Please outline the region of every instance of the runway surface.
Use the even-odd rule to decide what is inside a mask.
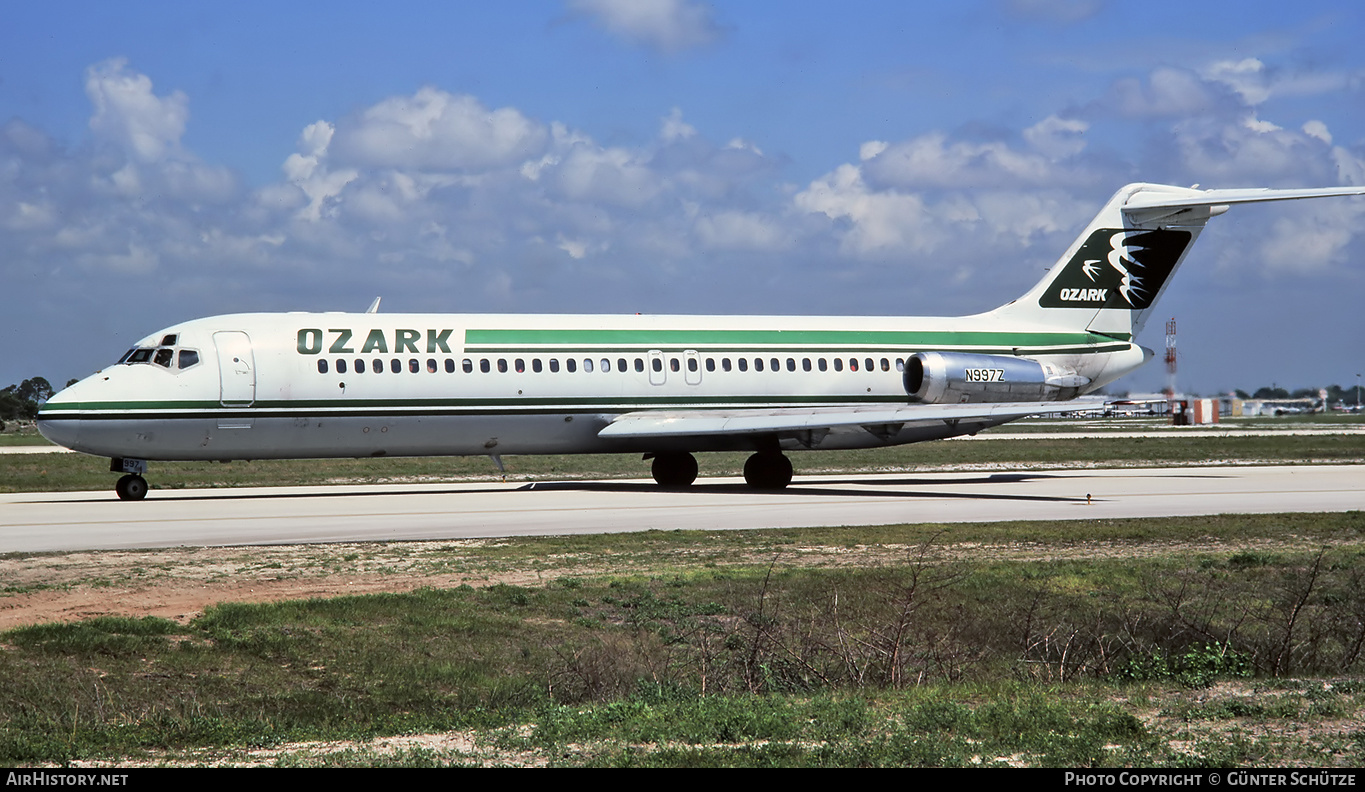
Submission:
[[[0,553],[128,548],[413,540],[683,529],[738,529],[1034,519],[1089,519],[1234,513],[1365,511],[1365,466],[1276,466],[993,472],[910,473],[800,477],[782,492],[755,492],[736,479],[705,479],[685,490],[661,490],[652,481],[624,480],[594,482],[425,484],[187,490],[154,490],[144,502],[122,502],[111,491],[0,494]]]
[[[1365,435],[1365,424],[1314,424],[1284,425],[1271,428],[1255,427],[1237,424],[1216,424],[1178,427],[1166,425],[1137,429],[1127,428],[1104,422],[1094,422],[1090,425],[1074,422],[1058,422],[1059,431],[1038,431],[1038,423],[1029,428],[1007,425],[978,434],[949,438],[944,442],[961,441],[1039,439],[1056,439],[1153,438],[1191,436],[1215,437]],[[0,446],[0,455],[13,454],[76,453],[64,447],[48,445]]]

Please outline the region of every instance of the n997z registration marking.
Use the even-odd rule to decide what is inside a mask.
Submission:
[[[964,368],[964,377],[967,382],[1000,382],[1004,381],[1004,373],[1003,369],[988,368]]]

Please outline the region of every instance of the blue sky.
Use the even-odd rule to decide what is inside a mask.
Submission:
[[[59,384],[108,364],[136,339],[182,319],[246,310],[361,310],[380,294],[388,311],[455,311],[947,315],[985,311],[1026,291],[1116,188],[1130,181],[1285,187],[1365,184],[1365,7],[1353,2],[1116,3],[1099,0],[987,0],[953,3],[696,2],[692,0],[547,0],[512,3],[387,3],[380,9],[336,3],[11,3],[0,26],[0,279],[0,386],[39,374]],[[1365,199],[1240,208],[1213,222],[1157,310],[1180,321],[1181,384],[1195,391],[1350,384],[1365,365],[1359,304],[1365,293],[1365,262],[1359,252]],[[1165,373],[1155,362],[1117,387],[1158,390]],[[1160,350],[1162,325],[1155,320],[1140,341]]]

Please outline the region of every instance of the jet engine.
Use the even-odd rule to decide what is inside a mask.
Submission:
[[[945,352],[922,352],[909,356],[904,367],[904,385],[911,402],[939,404],[1053,401],[1074,398],[1090,380],[1065,367],[1021,357]]]

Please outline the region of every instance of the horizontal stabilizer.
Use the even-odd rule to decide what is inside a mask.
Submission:
[[[1035,414],[1103,407],[1103,400],[1074,400],[1066,402],[1038,402],[950,405],[922,405],[859,407],[745,409],[693,411],[642,411],[620,415],[597,434],[600,438],[631,439],[698,436],[778,434],[853,427],[876,427],[895,424],[909,427],[943,422],[998,423]]]
[[[1172,218],[1190,210],[1203,209],[1198,218],[1201,223],[1210,216],[1219,214],[1231,205],[1312,198],[1351,196],[1365,194],[1365,186],[1328,188],[1292,189],[1273,189],[1265,188],[1198,190],[1154,186],[1158,189],[1141,189],[1132,194],[1120,207],[1123,213],[1139,224]]]
[[[1140,191],[1129,198],[1122,208],[1125,213],[1146,209],[1159,208],[1176,208],[1224,205],[1310,198],[1360,195],[1365,194],[1365,185],[1352,187],[1300,189],[1270,189],[1266,188],[1242,189],[1191,190],[1187,194],[1150,191]]]

